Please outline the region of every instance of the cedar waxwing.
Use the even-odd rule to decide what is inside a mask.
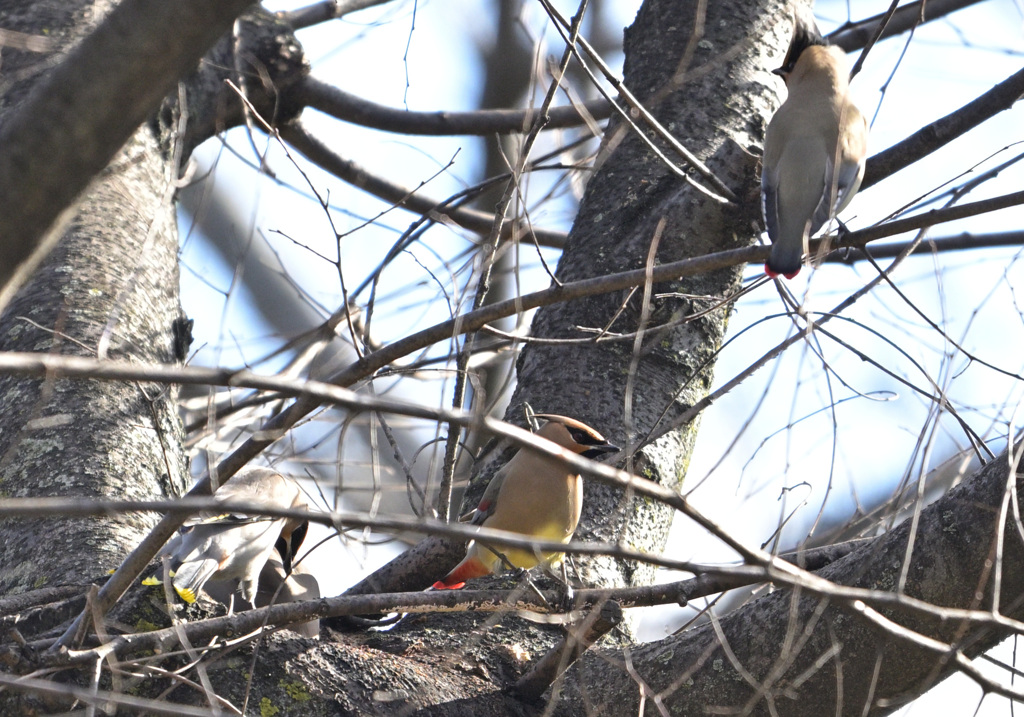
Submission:
[[[300,565],[295,567],[290,573],[286,573],[282,562],[271,555],[260,574],[259,587],[255,600],[256,606],[261,607],[268,605],[320,599],[321,595],[317,579]],[[319,620],[314,620],[304,623],[290,625],[287,627],[306,637],[315,638],[319,636]]]
[[[256,594],[260,573],[275,547],[281,555],[283,571],[291,572],[291,562],[308,530],[308,522],[304,521],[227,513],[213,516],[205,516],[182,527],[177,535],[168,542],[161,554],[170,556],[170,575],[174,589],[182,599],[189,603],[195,602],[199,592],[209,580],[238,582],[238,588],[244,600],[251,605]],[[307,508],[305,496],[295,481],[267,468],[248,468],[231,478],[215,494],[215,500],[261,504],[279,508]],[[160,581],[151,579],[146,584]]]
[[[583,490],[581,477],[571,468],[548,457],[521,448],[492,478],[471,520],[472,524],[520,533],[526,536],[568,543],[572,538],[581,514]],[[620,450],[593,429],[574,419],[552,414],[534,414],[547,421],[536,434],[574,453],[590,458]],[[432,587],[436,589],[459,589],[469,579],[500,572],[506,567],[501,558],[485,544],[472,540],[463,561]],[[511,564],[520,568],[532,568],[539,564],[537,552],[528,549],[499,548]],[[550,566],[558,565],[564,553],[541,553],[542,561]]]
[[[765,272],[773,278],[780,274],[791,279],[799,272],[809,237],[845,208],[859,188],[864,173],[868,127],[865,118],[850,100],[848,62],[842,50],[827,44],[811,18],[797,13],[790,46],[782,67],[773,71],[786,81],[788,97],[772,118],[766,132],[762,171],[762,205],[765,223],[772,245]]]
[[[254,602],[255,607],[263,607],[268,605],[319,599],[321,595],[316,577],[306,571],[301,564],[294,567],[290,574],[286,574],[282,560],[272,553],[260,572],[257,591]],[[236,580],[218,580],[214,577],[204,585],[203,590],[212,598],[226,605],[230,604],[239,588]],[[315,638],[319,637],[319,620],[313,620],[305,623],[289,625],[286,627],[306,637]],[[249,609],[242,604],[241,611]]]

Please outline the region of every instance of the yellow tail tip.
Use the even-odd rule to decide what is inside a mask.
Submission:
[[[155,576],[151,576],[140,581],[143,586],[157,586],[161,585],[161,580]]]
[[[196,602],[197,598],[197,593],[193,590],[189,588],[176,588],[176,591],[181,598],[186,602],[190,604]]]

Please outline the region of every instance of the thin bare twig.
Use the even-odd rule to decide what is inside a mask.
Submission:
[[[211,714],[208,708],[148,699],[128,694],[102,690],[96,690],[30,677],[21,677],[0,673],[0,684],[6,689],[38,695],[50,695],[67,699],[79,700],[85,704],[105,707],[110,704],[152,714],[167,715],[171,717],[207,717]]]
[[[919,0],[899,8],[885,26],[881,39],[895,36],[907,31],[922,23],[922,16],[925,23],[942,18],[958,10],[982,2],[982,0]],[[880,23],[884,13],[858,21],[846,24],[828,35],[829,42],[840,47],[847,52],[865,47]]]
[[[439,221],[448,221],[472,231],[485,234],[489,232],[494,223],[494,214],[464,207],[449,208],[447,200],[440,202],[421,195],[418,188],[412,189],[394,184],[371,173],[365,169],[335,153],[311,134],[298,121],[281,127],[279,131],[282,138],[314,163],[341,179],[386,201],[418,213],[432,217]],[[503,238],[515,234],[532,237],[541,245],[559,248],[564,246],[566,233],[527,226],[519,222],[507,222],[503,228]]]
[[[893,0],[888,10],[879,20],[876,29],[867,43],[851,70],[850,75],[851,80],[859,73],[870,51],[882,35],[897,9],[900,0]]]

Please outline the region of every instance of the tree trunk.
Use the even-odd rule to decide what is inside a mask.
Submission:
[[[754,157],[745,148],[756,150],[777,97],[767,81],[765,56],[784,47],[785,16],[773,2],[709,3],[706,18],[699,18],[697,4],[646,2],[626,35],[625,84],[671,133],[741,199],[733,204],[711,199],[675,174],[635,135],[616,120],[605,134],[602,165],[590,181],[556,276],[560,281],[571,281],[644,267],[653,242],[658,241],[656,263],[661,264],[748,244],[759,218]],[[623,292],[558,304],[538,310],[531,335],[544,338],[593,338],[574,327],[606,328],[615,333],[645,332],[638,347],[632,339],[590,344],[525,346],[518,364],[518,385],[507,418],[520,422],[523,401],[539,412],[568,413],[597,428],[628,452],[652,432],[665,434],[635,455],[634,473],[677,490],[681,486],[697,432],[696,423],[664,433],[680,414],[706,395],[711,383],[715,355],[725,334],[729,310],[724,308],[672,329],[662,327],[704,309],[739,287],[742,266],[652,287],[648,316],[644,319],[643,292]],[[621,491],[588,483],[579,539],[621,542],[641,551],[661,552],[672,515],[664,506],[623,496]],[[586,561],[585,582],[596,585],[650,583],[654,568],[599,558]],[[663,141],[654,141],[673,163],[686,165]],[[697,48],[688,65],[680,66],[689,43]],[[705,36],[694,36],[696,21],[704,20]],[[703,298],[653,298],[672,293]]]
[[[143,126],[91,185],[56,247],[0,317],[0,348],[7,351],[33,351],[110,358],[147,364],[175,362],[173,324],[179,316],[176,218],[171,200],[176,176],[152,129]],[[187,484],[188,474],[174,387],[89,380],[26,379],[0,375],[0,481],[4,495],[142,499],[167,498],[179,495]],[[102,519],[7,520],[0,522],[0,594],[7,595],[46,585],[87,584],[118,564],[155,522],[153,514],[131,514]],[[44,5],[24,14],[10,12],[4,16],[4,28],[71,41],[94,28],[88,3],[58,3],[60,15],[50,14]],[[37,55],[5,51],[4,72],[18,78],[20,70],[39,82],[35,71],[45,66]],[[15,86],[5,97],[5,114],[16,112],[27,85]]]

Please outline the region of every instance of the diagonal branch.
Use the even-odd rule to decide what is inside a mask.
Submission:
[[[999,113],[1009,109],[1024,95],[1024,68],[963,107],[924,127],[899,143],[871,157],[867,164],[862,190],[873,185],[935,151]]]
[[[1014,632],[985,622],[969,622],[964,611],[1010,621],[1021,616],[1024,590],[1021,550],[1005,551],[1002,564],[1002,612],[993,612],[993,584],[989,575],[996,536],[1000,531],[1018,532],[1013,516],[1001,522],[998,508],[1007,490],[1020,494],[1020,478],[1007,452],[1003,454],[923,511],[916,534],[911,570],[905,593],[884,593],[883,586],[893,585],[907,560],[910,520],[823,570],[819,576],[837,587],[833,595],[810,596],[804,589],[776,591],[720,619],[718,627],[706,625],[630,650],[637,672],[657,689],[676,714],[695,714],[713,708],[717,714],[746,704],[756,714],[776,713],[796,717],[835,713],[836,705],[852,706],[854,714],[886,714],[921,689],[955,670],[964,671],[986,689],[1019,697],[1017,688],[981,676],[969,660]],[[637,698],[631,695],[632,678],[607,657],[584,656],[575,679],[568,682],[570,705],[585,700],[594,713],[614,705],[617,713],[633,713]],[[845,606],[836,602],[845,588],[889,595],[895,601],[886,606],[844,598]],[[755,708],[747,703],[759,689],[747,684],[724,652],[728,649],[768,692],[761,694]],[[906,609],[901,600],[929,606],[933,613]]]
[[[450,221],[469,230],[482,234],[489,233],[494,223],[494,214],[465,207],[449,207],[445,201],[438,201],[420,194],[418,190],[394,184],[371,173],[355,163],[340,156],[307,131],[299,122],[284,125],[279,131],[282,138],[314,163],[335,176],[385,201],[422,215],[434,217],[441,221]],[[535,227],[525,222],[507,222],[502,226],[503,238],[515,235],[535,238],[540,245],[560,248],[565,244],[565,233]]]
[[[883,31],[879,39],[884,39],[901,34],[921,24],[942,18],[956,11],[982,2],[982,0],[920,0],[897,9]],[[872,36],[885,13],[858,21],[848,23],[828,35],[829,42],[840,47],[847,52],[865,47]]]
[[[187,0],[171,3],[154,0],[124,0],[37,85],[19,108],[9,113],[0,129],[0,310],[61,235],[56,225],[94,178],[183,76],[192,70],[206,51],[229,29],[234,19],[253,2],[249,0]]]
[[[371,7],[384,4],[393,0],[321,0],[310,5],[290,11],[281,11],[277,13],[278,18],[298,30],[331,20],[340,18],[348,14]]]

